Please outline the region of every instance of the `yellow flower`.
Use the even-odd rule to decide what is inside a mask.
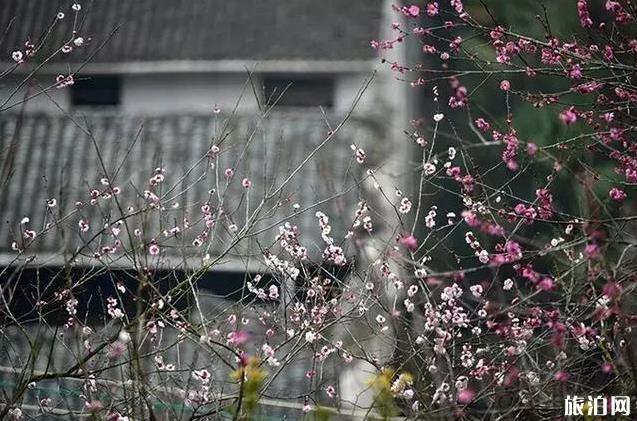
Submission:
[[[391,387],[392,378],[394,377],[394,371],[389,368],[383,368],[379,374],[370,379],[370,385],[379,392],[385,391],[389,391]]]
[[[260,383],[265,377],[265,372],[260,366],[260,360],[256,357],[249,357],[244,365],[240,365],[238,369],[232,371],[230,375],[232,379],[239,382],[242,378],[244,382],[251,382]]]

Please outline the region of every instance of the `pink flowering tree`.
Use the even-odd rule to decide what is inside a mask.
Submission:
[[[419,203],[431,209],[429,219],[415,220],[425,231],[404,242],[417,279],[412,280],[417,299],[408,298],[402,311],[412,312],[410,328],[422,323],[409,342],[410,358],[402,362],[415,378],[408,400],[414,413],[449,413],[459,416],[562,415],[566,395],[628,395],[635,392],[634,291],[635,205],[630,199],[636,183],[637,155],[631,109],[637,93],[633,80],[637,41],[634,37],[636,11],[630,1],[578,1],[560,5],[494,2],[466,5],[461,0],[394,5],[394,11],[406,21],[394,24],[395,37],[371,43],[398,78],[419,91],[424,103],[422,120],[413,121],[409,136],[422,150],[417,173],[420,178]],[[415,52],[411,62],[397,62],[385,58],[388,52],[403,45]],[[414,217],[424,216],[419,206]]]

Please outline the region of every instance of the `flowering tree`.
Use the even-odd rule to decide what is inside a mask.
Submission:
[[[574,2],[566,12],[563,5],[516,5],[528,21],[535,15],[535,24],[516,25],[509,15],[497,15],[497,1],[464,7],[463,1],[451,0],[449,7],[434,1],[394,8],[407,18],[407,24],[394,24],[395,38],[371,43],[382,56],[398,44],[414,44],[422,53],[418,61],[406,63],[388,61],[396,75],[423,92],[430,92],[434,117],[415,123],[409,134],[422,149],[419,195],[433,198],[422,239],[405,242],[414,270],[421,270],[423,281],[413,285],[425,293],[414,306],[424,324],[411,345],[417,371],[413,411],[450,411],[456,415],[513,416],[523,413],[561,415],[565,395],[621,395],[635,392],[634,309],[633,229],[634,207],[628,200],[635,178],[636,153],[631,112],[635,90],[632,79],[637,41],[632,38],[635,12],[630,2]],[[579,18],[579,28],[568,27],[562,18],[567,12]],[[447,215],[446,223],[436,223],[437,212]],[[402,311],[409,312],[413,298],[408,298]]]
[[[401,178],[382,154],[370,153],[380,146],[341,142],[353,120],[351,112],[334,123],[324,118],[324,137],[309,146],[300,160],[258,173],[246,164],[259,145],[257,128],[237,143],[229,139],[234,115],[212,111],[217,124],[204,153],[189,167],[174,173],[160,165],[146,172],[142,183],[122,182],[120,171],[137,144],[129,138],[125,153],[114,167],[103,158],[100,138],[75,115],[65,114],[89,140],[100,173],[76,202],[63,194],[35,207],[20,221],[11,221],[15,258],[2,271],[2,346],[8,356],[2,364],[11,379],[0,414],[18,419],[29,414],[84,414],[111,419],[255,419],[262,407],[281,408],[281,401],[318,420],[348,414],[364,417],[512,419],[525,415],[539,418],[561,416],[566,395],[635,395],[634,287],[634,206],[629,199],[637,179],[637,151],[632,140],[632,104],[637,96],[632,80],[637,41],[631,36],[636,12],[630,2],[605,1],[593,7],[581,0],[567,10],[579,19],[580,27],[557,34],[548,6],[538,8],[537,29],[523,24],[522,31],[484,2],[469,9],[460,0],[451,0],[450,5],[433,2],[396,6],[395,38],[371,43],[398,78],[423,94],[422,118],[412,121],[401,142],[413,143],[416,159],[400,161]],[[347,162],[342,173],[327,174],[336,187],[300,205],[291,198],[306,185],[308,167],[328,151]],[[244,284],[236,300],[206,300],[207,275],[233,256],[245,264]],[[75,239],[64,251],[64,264],[47,282],[22,277],[37,259],[38,245],[56,236]],[[276,387],[300,367],[302,384],[293,395]],[[36,55],[38,47],[30,42],[11,56],[19,67]],[[388,53],[398,47],[419,51],[415,62],[397,62]],[[38,92],[67,87],[75,81],[72,71]],[[87,300],[97,300],[103,310],[95,321],[82,307]],[[106,294],[82,294],[88,287],[104,281],[114,287]],[[73,401],[45,391],[52,383],[60,390],[78,390]],[[53,365],[57,351],[73,355],[67,365]],[[256,128],[275,113],[270,107],[255,118]],[[2,186],[21,182],[9,171],[3,171]],[[365,378],[356,390],[344,374]],[[11,147],[2,155],[4,168],[11,167]],[[85,45],[73,33],[71,50]],[[205,194],[185,199],[202,184]],[[55,313],[64,315],[61,327],[51,320]],[[18,302],[27,302],[27,312],[18,309]]]

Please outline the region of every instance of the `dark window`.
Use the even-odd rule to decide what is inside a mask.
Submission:
[[[77,76],[75,82],[71,87],[71,98],[73,106],[114,106],[119,105],[120,101],[121,83],[121,79],[117,76]]]
[[[333,106],[334,100],[334,81],[332,77],[326,76],[293,76],[289,77],[283,76],[264,76],[263,81],[265,100],[268,105],[272,105],[288,107],[304,107],[321,106],[329,108]]]

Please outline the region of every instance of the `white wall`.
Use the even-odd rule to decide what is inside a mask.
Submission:
[[[243,92],[238,108],[239,112],[256,112],[258,108],[253,91],[249,85],[243,90],[248,75],[227,73],[209,74],[184,74],[130,75],[124,76],[122,90],[122,110],[126,113],[158,114],[169,113],[209,113],[216,103],[226,112],[230,112]],[[347,73],[335,76],[335,112],[345,112],[350,109],[352,103],[368,74]],[[373,84],[365,93],[358,106],[359,112],[367,112],[378,106],[379,96],[377,84]],[[252,78],[257,89],[261,88],[260,76],[256,75]]]
[[[218,73],[144,74],[122,76],[121,100],[120,111],[126,114],[148,114],[193,113],[197,114],[210,113],[216,103],[227,114],[232,110],[243,91],[243,95],[239,103],[238,111],[244,113],[258,111],[257,105],[251,85],[244,86],[248,78],[245,73]],[[356,109],[356,114],[363,115],[372,112],[384,114],[387,110],[404,107],[401,89],[405,88],[405,83],[393,84],[390,76],[380,71],[363,95]],[[70,87],[63,88],[49,87],[54,81],[54,75],[37,75],[40,86],[49,86],[45,95],[40,88],[34,87],[28,88],[29,98],[26,104],[27,112],[61,113],[59,107],[67,111],[72,111],[70,100]],[[371,71],[363,73],[344,73],[335,75],[334,110],[338,113],[347,112],[366,79],[371,75]],[[0,80],[0,105],[6,101],[21,81],[17,76]],[[19,111],[27,90],[26,85],[12,96],[2,108],[9,107],[13,111]],[[256,89],[261,89],[261,82],[258,75],[253,75]]]
[[[349,74],[337,75],[335,83],[335,111],[340,112],[345,112],[349,111],[358,93],[364,86],[367,79],[371,76],[371,72],[363,74]],[[378,89],[379,85],[373,82],[363,93],[355,111],[359,113],[378,112],[380,104],[378,102],[380,98]]]
[[[247,75],[239,74],[184,74],[130,75],[125,75],[122,84],[122,100],[121,109],[126,114],[203,113],[210,113],[216,104],[226,112],[230,112],[240,96],[244,85],[247,79]],[[257,107],[251,87],[247,86],[239,105],[239,111],[255,111]]]

